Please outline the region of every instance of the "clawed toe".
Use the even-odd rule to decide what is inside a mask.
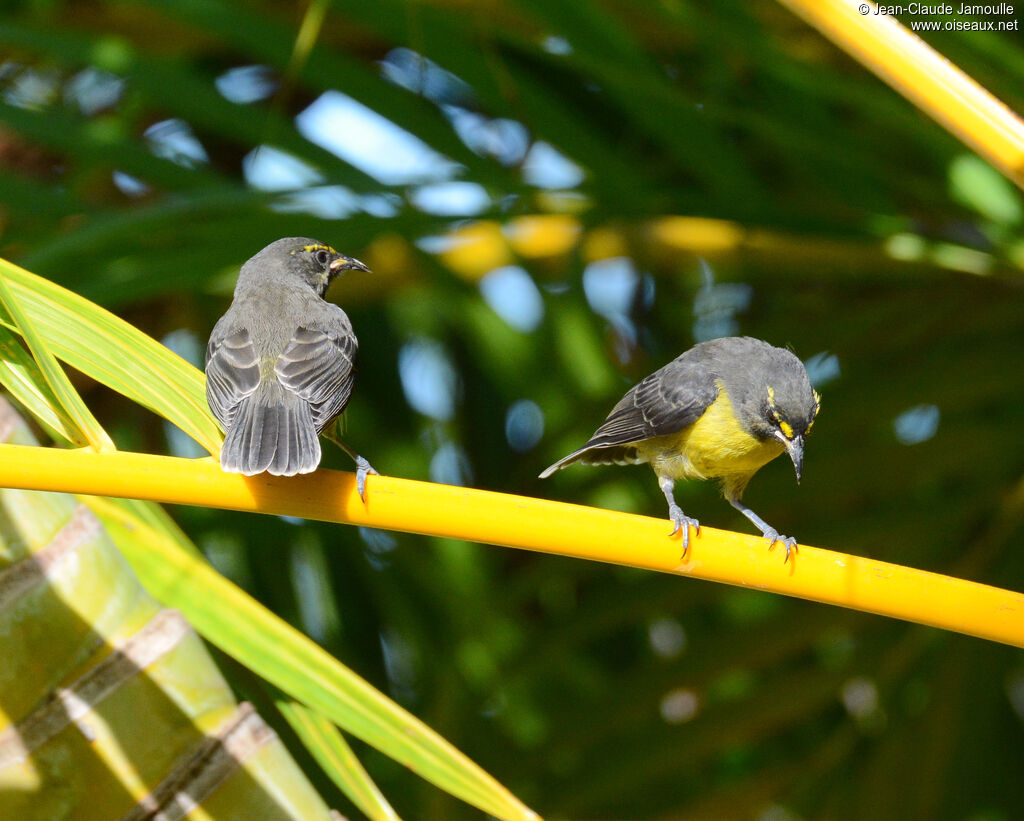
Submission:
[[[669,535],[671,537],[682,531],[683,558],[685,556],[689,548],[690,528],[692,526],[696,535],[700,534],[700,524],[698,520],[692,517],[686,516],[678,506],[674,505],[670,507],[670,518],[674,525],[674,528]]]
[[[357,492],[365,505],[365,488],[367,475],[371,474],[376,475],[380,475],[365,458],[361,456],[356,456],[356,469]]]
[[[799,549],[795,538],[779,534],[776,530],[772,528],[765,532],[764,535],[768,543],[769,550],[771,550],[776,542],[781,542],[785,547],[785,551],[784,564],[788,562],[791,552],[795,552]]]

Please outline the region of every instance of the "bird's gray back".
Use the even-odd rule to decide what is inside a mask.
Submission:
[[[211,337],[211,342],[243,328],[249,332],[260,357],[276,356],[283,351],[299,327],[339,335],[352,333],[352,325],[346,313],[338,306],[314,296],[306,286],[289,279],[270,277],[245,288],[236,289],[235,297],[229,309],[217,324]]]

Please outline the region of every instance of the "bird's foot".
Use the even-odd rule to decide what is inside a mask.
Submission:
[[[371,474],[375,475],[379,475],[378,471],[374,469],[364,457],[357,455],[355,457],[357,490],[362,501],[365,505],[365,488],[367,475]]]
[[[785,547],[785,553],[784,564],[787,563],[791,552],[798,550],[798,546],[795,538],[779,534],[779,532],[773,528],[768,528],[763,534],[767,540],[769,550],[771,550],[776,542],[781,542]]]
[[[697,519],[685,515],[679,506],[675,504],[671,504],[669,510],[669,515],[671,520],[675,526],[673,530],[669,535],[673,536],[682,530],[683,557],[685,557],[688,550],[689,542],[690,526],[692,526],[696,535],[700,534],[700,525]]]

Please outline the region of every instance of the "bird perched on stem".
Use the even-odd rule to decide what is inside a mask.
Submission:
[[[584,446],[546,469],[539,477],[545,478],[569,464],[650,464],[657,476],[675,527],[670,536],[682,530],[683,555],[688,550],[690,525],[699,534],[699,521],[684,514],[673,498],[676,479],[719,479],[726,500],[749,519],[766,537],[771,548],[777,540],[786,546],[786,561],[797,540],[781,535],[741,501],[750,478],[765,464],[785,452],[791,457],[799,483],[802,471],[804,443],[820,408],[820,397],[811,387],[804,364],[791,352],[749,337],[728,337],[698,344],[630,389]]]
[[[311,238],[284,238],[265,247],[242,266],[231,305],[213,329],[206,352],[207,397],[210,408],[227,433],[219,458],[224,471],[253,475],[265,472],[285,476],[315,471],[322,457],[318,434],[345,409],[353,388],[357,341],[347,314],[339,307],[322,299],[331,281],[344,270],[370,271],[365,264]],[[339,440],[338,444],[356,461],[358,493],[363,497],[367,473],[377,473],[365,459]]]

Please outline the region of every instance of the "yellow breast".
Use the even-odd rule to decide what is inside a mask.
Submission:
[[[659,475],[668,475],[676,479],[687,478],[700,479],[752,474],[764,465],[784,452],[784,446],[775,439],[761,440],[750,434],[736,418],[732,404],[720,381],[718,397],[697,421],[678,433],[651,439],[637,445],[638,454],[651,464]]]

